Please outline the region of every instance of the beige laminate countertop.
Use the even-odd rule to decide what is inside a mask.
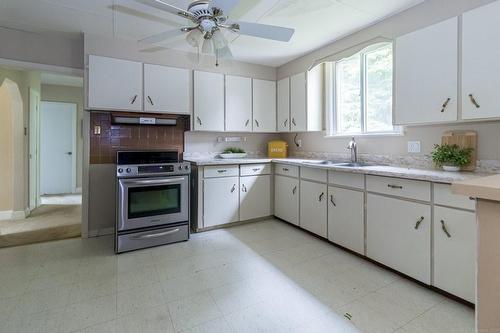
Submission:
[[[393,177],[452,184],[451,183],[477,179],[489,175],[472,172],[447,172],[438,170],[409,168],[392,166],[384,166],[380,165],[359,167],[347,167],[343,166],[315,164],[319,160],[314,160],[290,158],[280,159],[262,158],[227,159],[215,158],[187,158],[184,160],[200,166],[226,165],[237,164],[277,163],[323,169],[372,175]]]
[[[482,177],[469,179],[453,183],[452,187],[452,191],[457,194],[461,194],[487,200],[500,201],[500,174],[495,174],[497,175],[493,175]]]

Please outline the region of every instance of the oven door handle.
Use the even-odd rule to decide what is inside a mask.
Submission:
[[[167,235],[176,233],[180,231],[179,227],[175,229],[163,232],[151,234],[145,234],[137,235],[130,238],[134,239],[139,240],[155,238],[162,237]]]
[[[186,180],[186,178],[184,177],[175,177],[177,178],[160,179],[140,180],[127,180],[124,182],[128,185],[157,185],[182,182]]]

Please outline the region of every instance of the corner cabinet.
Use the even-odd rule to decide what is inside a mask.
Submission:
[[[267,80],[253,79],[253,97],[252,101],[253,109],[253,132],[265,132],[267,133],[276,131],[276,82]]]
[[[191,114],[190,98],[191,71],[187,69],[169,67],[149,64],[144,64],[144,111],[149,112],[165,112],[179,114]]]
[[[300,227],[322,237],[327,238],[327,191],[328,189],[326,184],[324,184],[301,180],[300,183]]]
[[[142,111],[143,95],[143,64],[139,62],[125,60],[105,57],[89,55],[88,72],[88,109],[107,110],[138,111]]]
[[[194,73],[194,111],[193,116],[194,130],[203,131],[213,131],[224,132],[224,113],[225,109],[224,90],[224,74],[196,71]]]
[[[448,20],[397,38],[395,42],[395,124],[400,125],[449,122],[457,121],[458,117],[458,99],[457,95],[458,79],[458,19],[456,17]]]
[[[462,27],[462,119],[475,119],[500,118],[500,95],[495,87],[500,87],[500,64],[499,60],[500,54],[500,44],[497,42],[500,29],[500,1],[496,1],[489,4],[470,11],[463,14]]]
[[[225,107],[226,113],[225,126],[225,130],[231,132],[247,132],[252,130],[252,79],[250,78],[227,75],[225,78]]]

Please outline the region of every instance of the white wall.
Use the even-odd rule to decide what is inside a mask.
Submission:
[[[421,4],[407,10],[367,28],[332,43],[278,68],[277,78],[281,78],[305,71],[314,61],[339,52],[371,39],[378,37],[394,38],[461,14],[476,7],[492,2],[492,0],[427,0]],[[441,142],[441,136],[444,131],[455,129],[465,129],[478,131],[479,140],[478,153],[478,159],[491,159],[500,160],[500,122],[477,123],[454,125],[408,127],[405,135],[400,137],[361,137],[357,139],[359,152],[386,155],[407,155],[407,141],[420,140],[422,144],[422,153],[417,155],[423,156],[429,154],[434,144]],[[345,153],[348,138],[324,138],[323,133],[308,133],[299,135],[303,143],[302,150],[307,151],[341,153]],[[284,138],[290,143],[290,147],[293,151],[296,147],[292,143],[293,135],[285,135]]]

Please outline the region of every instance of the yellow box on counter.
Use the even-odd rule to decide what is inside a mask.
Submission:
[[[273,158],[286,158],[287,156],[287,149],[288,145],[286,141],[279,140],[276,140],[268,142],[268,157]]]

